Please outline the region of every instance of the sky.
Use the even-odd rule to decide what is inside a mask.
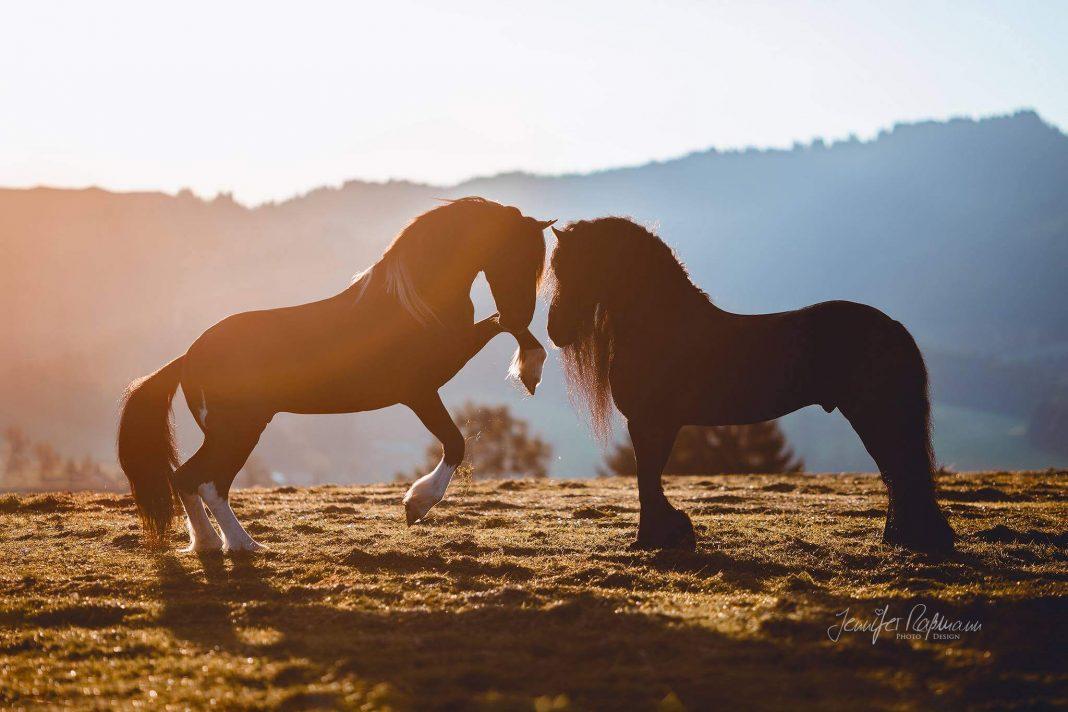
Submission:
[[[406,179],[444,184],[506,171],[579,172],[665,159],[708,148],[779,147],[820,138],[869,137],[897,122],[999,114],[1029,107],[1063,130],[1068,123],[1068,1],[1033,1],[741,2],[487,2],[390,0],[385,2],[54,2],[40,0],[0,5],[0,187],[99,185],[112,190],[191,190],[208,198],[223,190],[251,205],[354,179]]]

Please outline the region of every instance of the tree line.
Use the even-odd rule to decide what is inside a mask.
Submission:
[[[64,456],[50,442],[33,440],[18,426],[10,425],[3,431],[0,443],[0,490],[37,490],[44,491],[67,490],[89,490],[124,491],[129,486],[116,464],[105,465],[88,455],[78,458]]]
[[[795,456],[779,426],[773,421],[749,425],[712,427],[691,426],[681,429],[665,471],[669,474],[697,475],[800,472],[804,462]],[[455,414],[466,441],[465,462],[473,479],[546,479],[554,448],[523,419],[515,416],[507,405],[492,405],[467,402]],[[0,443],[0,490],[15,491],[93,490],[126,491],[128,484],[116,464],[99,462],[88,455],[78,458],[65,456],[49,442],[32,440],[19,426],[11,425],[3,431]],[[636,469],[633,446],[628,439],[614,446],[606,455],[597,476],[634,476]],[[252,455],[236,485],[270,487],[282,483],[261,458]],[[425,448],[424,462],[412,471],[396,473],[395,481],[412,481],[433,469],[441,456],[440,444],[434,439]]]
[[[794,453],[776,422],[768,421],[753,424],[709,427],[689,425],[680,431],[665,470],[665,474],[696,475],[800,472],[805,464]],[[507,405],[491,406],[467,402],[455,415],[466,441],[465,463],[470,467],[472,479],[545,478],[552,456],[552,447],[531,429],[529,423],[513,415]],[[597,472],[598,476],[631,476],[637,473],[633,446],[629,439],[614,446]],[[432,470],[441,457],[441,445],[435,439],[427,445],[423,464],[412,472],[397,473],[396,481],[411,481]]]

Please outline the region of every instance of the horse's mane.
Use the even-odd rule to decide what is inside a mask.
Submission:
[[[615,326],[623,311],[638,324],[643,319],[662,320],[680,306],[691,300],[708,300],[708,296],[692,283],[685,267],[671,248],[652,232],[626,218],[609,217],[569,224],[568,234],[555,249],[552,260],[554,271],[553,291],[559,290],[559,274],[562,269],[575,280],[595,272],[607,281],[600,285],[611,298],[596,302],[592,312],[580,319],[578,339],[561,350],[570,394],[587,407],[595,435],[605,441],[611,429],[612,397],[609,375],[615,349]]]
[[[430,247],[429,243],[446,239],[462,226],[469,224],[470,217],[475,211],[498,210],[514,210],[518,218],[520,212],[476,195],[452,200],[443,200],[443,204],[416,217],[397,235],[377,263],[354,276],[351,282],[357,302],[364,297],[372,283],[394,297],[421,325],[440,324],[438,316],[422,296],[411,275],[411,265],[419,260],[436,259],[437,252]]]

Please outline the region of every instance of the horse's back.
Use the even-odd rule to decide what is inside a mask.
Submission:
[[[694,401],[691,407],[723,422],[753,422],[776,418],[807,406],[818,405],[831,412],[859,383],[870,382],[880,377],[870,372],[888,368],[900,370],[900,361],[909,359],[905,353],[912,339],[902,325],[872,306],[848,301],[829,301],[790,311],[764,314],[742,315],[719,312],[706,323],[695,348],[692,368],[678,370],[671,378],[679,382],[679,399]],[[703,386],[693,390],[694,383]]]
[[[230,404],[236,409],[272,415],[277,412],[312,413],[343,413],[377,409],[402,402],[414,394],[438,388],[433,369],[448,343],[443,335],[433,336],[385,294],[369,291],[357,300],[350,291],[327,299],[298,306],[238,313],[224,319],[204,332],[188,349],[182,380],[183,390],[197,396],[202,391],[209,400]],[[195,413],[201,403],[189,403]]]
[[[360,365],[356,353],[360,341],[357,329],[346,329],[347,317],[344,306],[334,298],[297,306],[242,312],[227,317],[206,330],[187,350],[182,380],[183,390],[205,393],[216,401],[224,401],[242,409],[276,412],[298,406],[292,400],[322,390],[325,382],[340,373],[349,373]]]

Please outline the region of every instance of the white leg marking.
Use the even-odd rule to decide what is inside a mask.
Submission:
[[[453,474],[458,467],[446,463],[443,458],[432,472],[417,480],[409,489],[403,499],[403,503],[405,507],[407,523],[410,525],[423,518],[431,508],[443,499]]]
[[[543,365],[547,357],[545,350],[540,348],[524,350],[517,349],[510,365],[509,372],[509,377],[516,378],[522,382],[532,396],[542,379]]]
[[[206,399],[203,388],[201,388],[201,403],[198,412],[198,420],[203,429],[207,427],[206,421],[208,413],[206,402]]]
[[[201,497],[214,516],[221,530],[224,544],[223,549],[228,552],[249,551],[258,551],[266,548],[254,540],[241,525],[226,499],[219,495],[214,483],[210,482],[201,485],[198,489]]]
[[[190,538],[189,546],[181,551],[185,553],[204,551],[219,551],[224,543],[210,521],[201,498],[197,495],[179,494],[187,515],[187,527]]]

